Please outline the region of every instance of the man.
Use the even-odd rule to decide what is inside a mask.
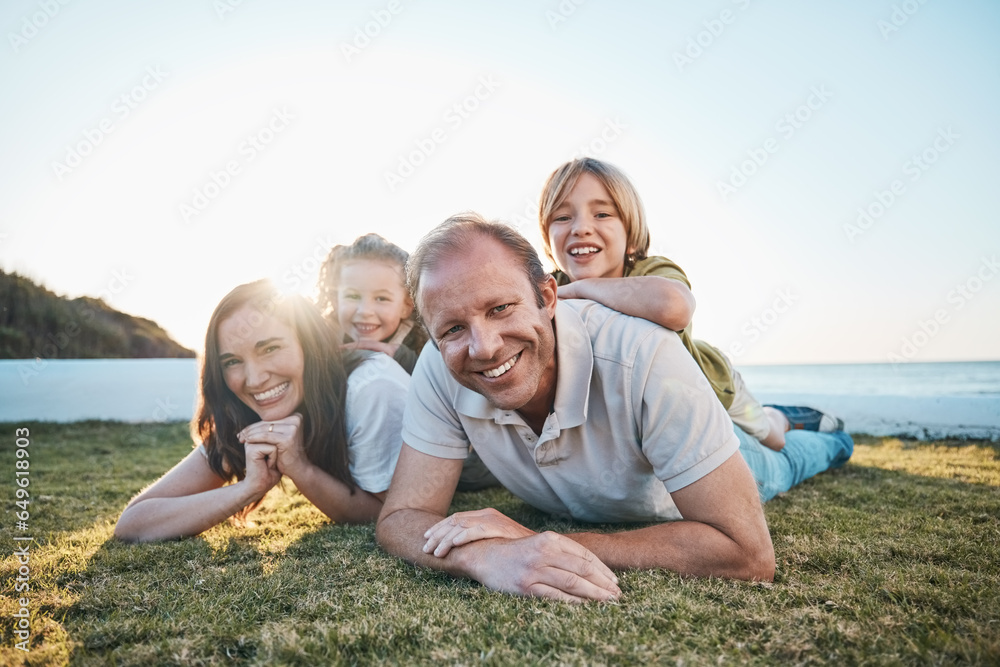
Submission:
[[[408,264],[408,284],[435,348],[425,349],[413,374],[403,428],[403,448],[377,527],[377,540],[387,551],[418,564],[476,580],[493,589],[570,601],[615,599],[621,594],[613,569],[665,568],[687,575],[772,580],[776,561],[760,500],[770,479],[758,485],[739,452],[741,439],[707,381],[675,333],[584,300],[558,301],[555,280],[545,272],[531,244],[510,228],[470,214],[451,218],[426,236]],[[470,444],[501,483],[526,502],[555,515],[600,522],[659,522],[649,527],[614,533],[537,534],[492,509],[446,516]],[[809,433],[810,438],[828,437],[820,455],[807,454],[794,482],[845,460],[843,436]],[[757,479],[772,474],[764,464]]]

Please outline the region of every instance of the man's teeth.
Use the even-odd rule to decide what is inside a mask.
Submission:
[[[575,248],[569,251],[569,254],[574,255],[581,255],[595,253],[600,251],[600,249],[595,247],[583,247],[579,248]]]
[[[284,392],[288,387],[290,383],[286,382],[268,391],[253,395],[254,399],[258,401],[265,401],[276,397]]]
[[[520,354],[519,352],[516,356],[501,366],[495,369],[483,371],[484,375],[490,378],[495,378],[504,374],[514,366],[519,358]]]

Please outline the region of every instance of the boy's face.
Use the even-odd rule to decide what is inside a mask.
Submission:
[[[634,250],[627,247],[627,238],[624,224],[610,194],[598,178],[586,171],[580,177],[566,198],[554,211],[548,228],[548,242],[558,267],[574,281],[586,278],[623,277],[625,255]]]
[[[389,263],[364,259],[349,261],[343,265],[340,271],[340,281],[337,296],[337,315],[342,330],[355,341],[362,339],[384,341],[395,333],[401,321],[409,317],[413,308],[403,285],[399,269]]]

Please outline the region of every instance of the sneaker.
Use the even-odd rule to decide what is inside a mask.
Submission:
[[[789,421],[791,430],[806,430],[822,432],[828,432],[843,431],[844,423],[842,419],[805,406],[789,406],[767,405],[783,413]]]

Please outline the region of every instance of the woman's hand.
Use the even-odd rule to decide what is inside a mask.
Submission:
[[[302,439],[302,416],[297,412],[283,419],[256,423],[249,425],[238,434],[238,439],[246,445],[265,445],[273,447],[276,471],[279,476],[286,475],[294,481],[313,465],[306,456]],[[249,475],[249,459],[248,461],[248,477]]]
[[[244,443],[246,466],[246,475],[243,481],[254,493],[251,503],[259,501],[265,494],[279,482],[282,476],[277,467],[277,448],[272,444]]]
[[[435,556],[443,558],[453,547],[488,538],[498,538],[517,539],[531,536],[536,533],[521,525],[493,508],[456,513],[440,521],[426,531],[423,535],[427,540],[423,548],[424,553],[431,553]]]

